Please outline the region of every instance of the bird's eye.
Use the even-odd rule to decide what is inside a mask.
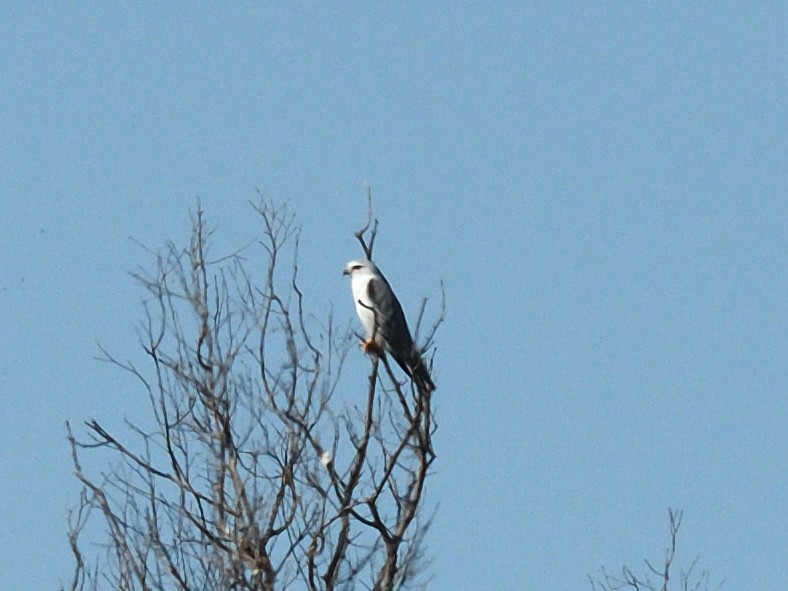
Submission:
[[[352,268],[352,270],[357,270],[363,267],[360,266],[362,265],[354,265]]]

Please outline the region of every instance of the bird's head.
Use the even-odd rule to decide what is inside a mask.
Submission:
[[[368,260],[352,260],[345,267],[343,274],[352,277],[357,274],[374,274],[377,270],[374,264]]]

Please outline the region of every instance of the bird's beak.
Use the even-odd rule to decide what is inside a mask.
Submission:
[[[343,275],[350,275],[350,270],[349,272],[346,268],[344,271],[343,269]]]

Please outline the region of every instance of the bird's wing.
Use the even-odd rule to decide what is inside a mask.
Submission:
[[[428,369],[415,345],[409,330],[404,313],[400,304],[385,278],[381,275],[371,279],[367,286],[367,296],[372,305],[379,333],[385,344],[386,349],[400,366],[414,381],[419,387],[429,392],[435,389]]]
[[[367,286],[367,294],[372,306],[380,335],[386,342],[391,353],[396,357],[400,354],[405,357],[413,347],[413,342],[402,307],[385,278],[381,275],[371,278]]]

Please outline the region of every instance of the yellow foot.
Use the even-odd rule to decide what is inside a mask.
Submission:
[[[380,355],[381,351],[379,346],[375,342],[374,340],[366,340],[362,342],[362,348],[365,353],[368,354]]]

